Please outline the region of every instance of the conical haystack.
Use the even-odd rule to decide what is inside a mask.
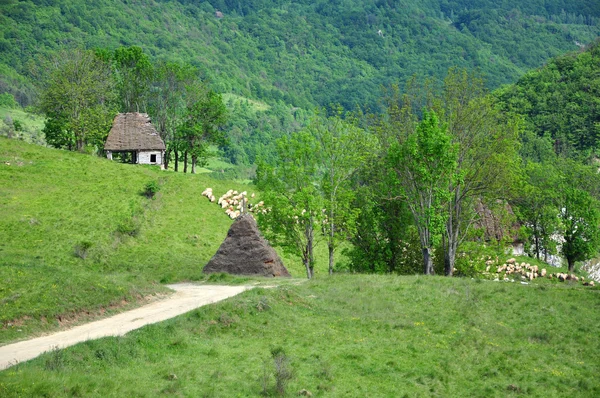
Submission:
[[[250,214],[245,214],[238,218],[232,225],[229,230],[226,238],[219,248],[217,252],[203,269],[203,273],[214,273],[223,272],[231,274],[244,275],[257,275],[269,277],[291,276],[274,250],[261,235],[256,222]]]

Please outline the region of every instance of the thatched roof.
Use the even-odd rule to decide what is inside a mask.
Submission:
[[[165,144],[152,124],[148,115],[143,113],[121,113],[116,116],[104,147],[105,150],[114,151],[151,150],[165,150]]]
[[[268,277],[289,277],[290,275],[277,253],[261,235],[256,222],[251,214],[244,214],[232,224],[224,241],[216,253],[203,269],[203,273],[215,273],[224,272],[239,275],[258,275]]]

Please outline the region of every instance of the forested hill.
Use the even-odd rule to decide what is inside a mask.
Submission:
[[[0,0],[0,92],[11,92],[22,106],[30,104],[35,96],[33,84],[38,57],[71,46],[98,48],[138,45],[154,58],[189,62],[199,67],[212,82],[217,91],[228,92],[273,103],[281,101],[302,108],[339,103],[350,109],[358,105],[377,105],[381,86],[415,75],[442,77],[452,65],[481,69],[491,88],[514,81],[529,69],[538,67],[554,56],[573,50],[600,35],[600,8],[595,0],[536,0],[532,1],[444,0],[409,1],[373,0],[308,1],[272,0],[243,1],[235,0],[191,1],[142,0],[136,1],[101,0],[92,2],[80,0]]]

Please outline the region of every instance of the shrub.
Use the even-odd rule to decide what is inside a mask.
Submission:
[[[275,369],[276,389],[278,394],[284,397],[288,382],[293,378],[293,373],[291,368],[289,359],[282,348],[278,347],[271,350],[271,352],[274,362]]]
[[[74,255],[82,259],[86,259],[87,258],[89,249],[92,247],[92,242],[88,241],[82,241],[74,246]]]
[[[158,182],[153,180],[153,181],[148,182],[145,186],[143,192],[142,190],[142,195],[148,198],[149,199],[153,199],[160,189]]]

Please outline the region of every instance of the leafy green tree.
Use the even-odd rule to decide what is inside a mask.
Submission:
[[[98,148],[102,147],[115,113],[113,105],[114,99],[114,84],[109,66],[101,60],[91,51],[77,49],[59,53],[48,62],[48,77],[43,84],[40,102],[40,109],[46,114],[47,122],[45,129],[50,144],[58,147],[82,151],[86,145],[93,145]]]
[[[431,111],[425,111],[421,122],[417,124],[414,130],[392,145],[388,158],[388,165],[395,173],[401,194],[399,198],[405,201],[411,212],[418,231],[423,257],[424,274],[433,274],[432,251],[434,244],[435,236],[441,233],[447,217],[444,211],[450,198],[447,187],[456,180],[457,154],[457,149],[454,144],[445,124],[440,123],[435,112]]]
[[[222,144],[225,140],[225,134],[222,128],[226,120],[227,111],[223,103],[221,95],[216,93],[212,90],[208,90],[196,87],[196,99],[188,105],[183,122],[179,129],[180,136],[185,143],[187,152],[191,153],[192,167],[192,173],[195,173],[197,164],[204,165],[209,154],[209,145],[213,144],[216,145]]]
[[[449,182],[450,199],[447,204],[447,218],[444,236],[444,265],[446,275],[452,275],[457,252],[460,242],[464,240],[475,215],[472,209],[478,199],[484,197],[491,200],[510,198],[519,179],[520,161],[518,154],[519,145],[518,141],[521,125],[518,117],[502,113],[496,105],[492,97],[488,96],[482,79],[474,74],[455,68],[451,68],[445,80],[442,94],[438,97],[433,93],[427,95],[433,97],[434,108],[440,113],[440,118],[448,127],[448,132],[457,150],[457,167],[456,172],[459,177]]]
[[[560,223],[558,203],[558,189],[560,181],[559,172],[551,162],[542,164],[529,162],[524,169],[527,176],[527,182],[520,191],[520,195],[515,201],[517,205],[515,209],[518,215],[519,220],[523,225],[527,239],[526,246],[532,247],[531,251],[539,261],[541,254],[546,262],[549,254],[556,254],[557,244],[555,237],[560,231]]]
[[[171,153],[176,152],[176,158],[179,151],[180,142],[176,142],[177,138],[177,128],[182,122],[185,115],[187,88],[191,86],[198,78],[196,69],[188,65],[171,62],[161,62],[154,69],[152,88],[149,95],[149,104],[148,109],[154,125],[157,129],[167,148],[164,159],[164,165],[167,170]]]
[[[567,260],[569,271],[573,271],[575,262],[588,260],[600,251],[600,203],[597,197],[600,180],[596,168],[579,164],[574,161],[565,159],[560,162],[560,168],[562,180],[558,187],[560,197],[559,201],[563,240],[561,252]]]
[[[314,276],[314,249],[316,242],[315,232],[318,232],[323,216],[322,210],[323,206],[322,197],[319,191],[319,144],[313,135],[306,131],[302,131],[278,140],[276,156],[268,162],[262,161],[258,164],[256,181],[258,187],[263,193],[264,200],[267,205],[268,211],[263,214],[259,213],[259,221],[267,238],[288,252],[300,256],[306,269],[308,280]]]
[[[339,241],[346,240],[347,236],[355,230],[359,209],[353,206],[355,192],[351,184],[351,178],[359,168],[373,156],[376,146],[375,138],[360,128],[349,118],[345,120],[341,118],[341,109],[338,109],[338,114],[328,118],[316,118],[308,129],[316,138],[318,142],[322,176],[320,188],[323,196],[326,215],[322,229],[327,241],[329,257],[329,273],[333,274],[334,262],[334,254]]]
[[[121,110],[125,112],[135,112],[146,111],[147,102],[153,69],[149,56],[138,46],[132,46],[128,47],[119,47],[114,51],[113,58],[118,92],[121,103]]]

